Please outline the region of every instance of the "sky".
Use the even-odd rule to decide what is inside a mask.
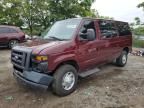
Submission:
[[[135,17],[139,17],[141,20],[142,21],[144,22],[144,11],[142,11],[142,8],[137,8],[137,5],[142,2],[144,1],[144,0],[97,0],[93,3],[92,8],[93,9],[94,9],[98,10],[99,14],[103,16],[108,16],[112,17],[116,20],[124,21],[129,22],[133,22]]]

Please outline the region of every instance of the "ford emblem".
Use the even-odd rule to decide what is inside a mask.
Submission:
[[[18,58],[18,56],[15,56],[16,61]]]

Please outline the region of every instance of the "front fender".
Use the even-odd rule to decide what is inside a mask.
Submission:
[[[49,63],[49,70],[51,71],[55,70],[58,65],[64,62],[72,60],[77,62],[77,60],[75,54],[66,54],[62,55],[56,57],[52,57],[56,59],[53,59],[51,63]]]

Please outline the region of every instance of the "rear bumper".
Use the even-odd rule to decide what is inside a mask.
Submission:
[[[14,76],[17,80],[19,82],[24,85],[28,86],[32,88],[34,88],[47,89],[52,82],[53,81],[53,77],[45,74],[39,73],[32,71],[24,71],[23,73],[17,72],[19,71],[14,70],[13,74]]]

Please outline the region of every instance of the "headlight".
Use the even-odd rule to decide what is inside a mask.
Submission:
[[[48,71],[48,56],[42,55],[33,55],[32,58],[32,65],[31,63],[32,67],[32,68],[34,71],[47,73]]]
[[[46,56],[36,55],[34,58],[34,60],[41,62],[47,61],[48,60],[48,56]]]
[[[39,63],[37,66],[37,69],[41,72],[47,73],[48,71],[48,62],[41,62],[43,63]]]

